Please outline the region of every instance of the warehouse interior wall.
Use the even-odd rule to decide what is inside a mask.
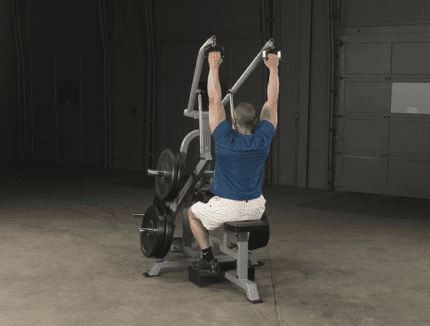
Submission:
[[[195,0],[171,1],[102,0],[91,2],[80,0],[58,2],[50,0],[1,0],[0,38],[4,45],[0,49],[0,67],[2,74],[2,100],[0,126],[0,162],[30,160],[96,167],[103,169],[125,169],[139,171],[155,168],[160,154],[166,148],[178,148],[186,134],[198,127],[198,121],[186,117],[182,114],[187,105],[198,49],[213,34],[226,50],[226,57],[219,74],[223,95],[232,87],[267,40],[273,37],[283,59],[279,69],[280,87],[278,111],[278,126],[265,167],[264,184],[333,190],[339,182],[339,150],[335,148],[343,137],[335,112],[340,100],[339,62],[343,47],[340,37],[360,33],[393,33],[394,29],[402,33],[414,27],[427,26],[430,21],[428,2],[420,0],[412,0],[406,7],[398,2],[345,0],[249,0],[205,2]],[[258,116],[267,96],[268,74],[263,63],[253,73],[235,96],[234,103],[249,102],[256,106]],[[190,174],[197,161],[198,143],[196,138],[190,145],[186,175]],[[208,67],[204,64],[199,88],[207,87]],[[203,95],[203,110],[207,110],[207,101]],[[229,112],[226,119],[231,123]]]
[[[0,74],[0,96],[2,104],[0,106],[0,163],[15,161],[19,155],[18,104],[18,69],[17,50],[14,32],[14,25],[12,13],[12,4],[10,0],[0,0],[0,7]]]

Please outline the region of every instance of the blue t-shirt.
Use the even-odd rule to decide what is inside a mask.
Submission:
[[[216,127],[213,133],[215,146],[215,162],[214,175],[210,191],[217,196],[233,200],[252,200],[260,197],[262,193],[262,183],[264,172],[264,164],[270,150],[270,146],[275,133],[275,129],[272,123],[265,120],[261,120],[252,135],[243,135],[232,128],[228,122],[225,120]]]

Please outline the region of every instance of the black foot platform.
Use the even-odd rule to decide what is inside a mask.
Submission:
[[[202,287],[213,284],[217,283],[223,280],[224,278],[223,276],[215,272],[199,271],[195,271],[190,265],[189,270],[189,281],[200,287]],[[232,270],[236,270],[237,266],[236,261],[232,261],[228,262],[219,262],[221,272],[231,271]],[[248,266],[248,279],[254,282],[255,276],[255,268],[251,266]]]

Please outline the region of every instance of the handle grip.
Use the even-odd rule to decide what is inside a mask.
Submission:
[[[267,61],[268,59],[268,55],[271,54],[277,54],[280,61],[282,60],[281,53],[281,51],[277,51],[275,46],[272,47],[272,48],[268,50],[264,50],[263,53],[263,60]]]
[[[217,45],[213,45],[211,46],[205,50],[205,58],[207,58],[209,53],[214,52],[219,52],[221,53],[221,57],[223,58],[225,57],[224,52],[224,47],[222,46]]]

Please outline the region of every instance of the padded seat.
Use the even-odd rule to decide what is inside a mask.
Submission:
[[[248,221],[226,222],[225,225],[227,230],[234,232],[242,232],[269,231],[269,223],[266,222],[262,220],[248,220]]]

